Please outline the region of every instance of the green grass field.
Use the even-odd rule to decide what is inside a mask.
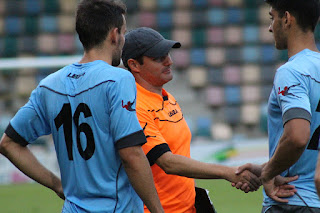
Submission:
[[[17,185],[0,185],[0,213],[56,213],[61,212],[61,208],[63,204],[63,201],[55,195],[55,193],[37,184],[21,184]],[[227,181],[219,180],[203,180],[197,181],[197,185],[201,187],[206,188],[210,191],[209,195],[218,213],[232,213],[236,212],[243,213],[256,213],[261,211],[262,195],[261,189],[256,192],[246,194],[230,186],[230,185]]]

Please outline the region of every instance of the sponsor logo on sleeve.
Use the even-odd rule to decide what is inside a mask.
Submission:
[[[300,83],[296,85],[292,85],[288,87],[289,86],[285,86],[282,90],[280,89],[282,88],[278,87],[278,95],[287,96],[291,96],[289,95],[294,96],[299,98],[301,97],[297,96],[294,94],[288,91],[292,88],[300,85]]]
[[[123,108],[129,111],[134,111],[136,110],[132,108],[133,104],[134,104],[135,100],[132,102],[128,101],[125,105],[123,100],[122,99],[122,108]]]

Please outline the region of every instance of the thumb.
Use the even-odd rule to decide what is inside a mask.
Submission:
[[[234,173],[237,175],[241,174],[242,172],[246,170],[250,170],[251,166],[251,164],[249,163],[246,164],[241,166],[237,168],[236,172]]]
[[[297,174],[296,176],[290,177],[284,177],[284,184],[297,180],[299,177]]]

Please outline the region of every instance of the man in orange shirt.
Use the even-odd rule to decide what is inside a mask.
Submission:
[[[127,34],[122,56],[123,63],[133,75],[135,77],[137,89],[137,95],[136,110],[139,122],[142,127],[147,138],[147,142],[142,147],[149,161],[152,171],[154,180],[161,203],[166,213],[175,213],[179,212],[196,213],[195,202],[196,195],[194,178],[205,179],[224,179],[236,183],[240,182],[247,183],[242,189],[247,192],[257,190],[260,185],[259,179],[253,174],[247,171],[237,175],[235,174],[236,168],[221,165],[204,163],[194,160],[190,158],[190,151],[191,133],[182,113],[181,109],[174,97],[163,88],[163,85],[170,81],[173,77],[171,69],[172,62],[169,52],[172,48],[178,48],[182,45],[178,42],[166,39],[156,31],[150,28],[142,27],[131,31]],[[145,207],[145,213],[149,211]]]

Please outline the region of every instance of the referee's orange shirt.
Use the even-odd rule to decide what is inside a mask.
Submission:
[[[143,149],[150,163],[156,188],[162,205],[166,213],[195,213],[196,211],[194,206],[195,202],[195,188],[194,179],[173,175],[166,174],[155,162],[161,155],[170,150],[174,154],[190,157],[190,152],[191,132],[184,118],[180,108],[174,97],[163,89],[162,92],[163,97],[155,93],[153,93],[136,84],[137,86],[137,97],[136,110],[139,122],[143,129],[147,139],[147,143],[142,146]],[[149,212],[147,208],[145,206],[145,212]]]

